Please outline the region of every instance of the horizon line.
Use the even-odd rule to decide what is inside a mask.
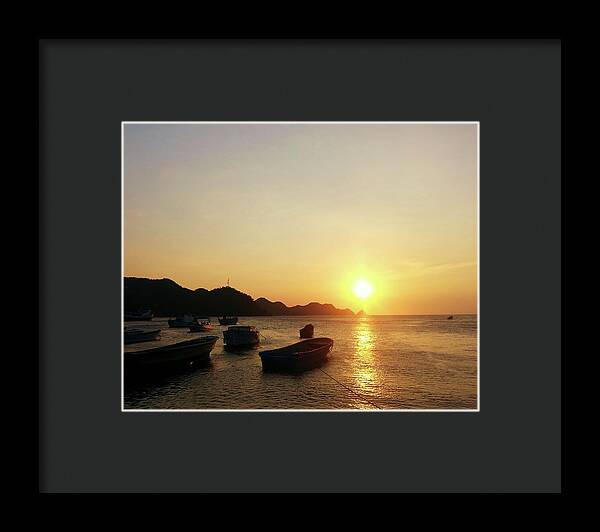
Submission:
[[[202,287],[192,289],[187,287],[168,277],[156,278],[131,276],[123,275],[123,279],[144,279],[152,281],[158,281],[167,280],[172,282],[184,289],[195,291],[201,289],[209,291],[224,288],[228,288],[249,296],[254,302],[260,299],[265,299],[271,303],[280,303],[288,308],[303,307],[313,304],[323,305],[331,305],[337,310],[349,310],[353,313],[354,317],[358,317],[361,312],[367,316],[443,316],[454,315],[458,316],[463,315],[478,315],[478,312],[453,312],[422,314],[409,313],[403,314],[372,314],[368,313],[362,309],[355,311],[348,307],[343,308],[339,307],[332,303],[322,303],[318,301],[311,301],[305,304],[290,305],[279,300],[273,301],[263,296],[256,298],[245,292],[229,285],[224,285],[210,289]],[[301,316],[293,316],[283,314],[279,315],[265,315],[275,317],[279,316],[286,317],[303,317]],[[325,314],[317,314],[315,315],[302,315],[308,317],[332,316]],[[250,316],[238,315],[242,317],[266,317],[261,315],[257,316]],[[333,317],[349,317],[347,316],[337,316],[333,315]]]

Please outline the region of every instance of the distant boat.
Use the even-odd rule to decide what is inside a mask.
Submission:
[[[173,319],[168,320],[169,327],[174,328],[185,328],[189,327],[198,323],[196,319],[190,314],[186,314],[181,316],[177,316]]]
[[[447,317],[448,320],[452,320],[453,318],[453,316],[451,315]]]
[[[205,336],[194,339],[143,350],[134,347],[126,348],[124,355],[125,371],[152,370],[164,370],[184,366],[188,366],[192,364],[210,361],[210,353],[219,337],[217,336]]]
[[[143,342],[156,340],[160,338],[160,329],[152,330],[147,330],[135,328],[127,328],[127,326],[124,330],[124,345]]]
[[[145,310],[147,311],[131,312],[124,312],[124,321],[148,321],[153,319],[153,314],[151,310]]]
[[[189,332],[203,332],[212,330],[213,328],[209,318],[199,317],[201,318],[196,318],[197,322],[189,326]]]
[[[264,372],[265,371],[300,372],[318,367],[325,363],[333,346],[333,340],[329,338],[316,338],[301,341],[292,345],[277,349],[259,352]]]
[[[299,334],[300,338],[313,338],[314,334],[314,327],[312,324],[308,324],[301,329],[300,328]]]
[[[259,333],[255,326],[239,326],[231,326],[225,331],[223,331],[224,343],[227,347],[239,348],[242,347],[253,347],[259,344],[260,340]]]
[[[237,324],[238,321],[238,317],[232,317],[222,316],[224,317],[218,319],[220,324],[223,325],[233,325]]]

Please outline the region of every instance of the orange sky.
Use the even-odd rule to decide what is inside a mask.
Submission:
[[[125,124],[124,129],[124,275],[155,278],[167,277],[190,289],[223,287],[230,276],[232,286],[256,298],[261,296],[291,305],[319,301],[376,314],[456,314],[477,312],[477,124]],[[364,302],[358,299],[352,288],[360,278],[369,281],[375,290]]]

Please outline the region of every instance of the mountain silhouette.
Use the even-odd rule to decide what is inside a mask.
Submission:
[[[265,298],[261,297],[255,300],[249,295],[228,286],[209,290],[202,288],[192,290],[181,286],[170,279],[154,279],[131,277],[124,277],[124,303],[125,311],[136,311],[140,309],[151,309],[155,316],[173,316],[186,313],[211,316],[231,315],[246,316],[294,316],[325,315],[354,316],[353,310],[347,309],[339,309],[330,304],[324,304],[313,302],[306,305],[297,305],[290,308],[281,302],[272,302]]]

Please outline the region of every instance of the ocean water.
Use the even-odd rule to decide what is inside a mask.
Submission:
[[[189,333],[187,329],[169,329],[166,318],[156,318],[150,322],[127,322],[127,326],[151,329],[162,328],[161,344],[189,339],[198,335],[218,335],[220,339],[211,353],[211,363],[207,366],[134,384],[125,379],[124,409],[477,409],[477,315],[455,315],[453,320],[446,320],[447,316],[286,317],[240,317],[239,325],[255,325],[261,333],[261,347],[237,353],[223,351],[223,329],[215,318],[211,318],[214,329],[209,333]],[[297,375],[263,373],[258,351],[280,347],[299,341],[299,328],[310,322],[315,326],[314,337],[331,337],[335,341],[329,362],[322,367]]]

